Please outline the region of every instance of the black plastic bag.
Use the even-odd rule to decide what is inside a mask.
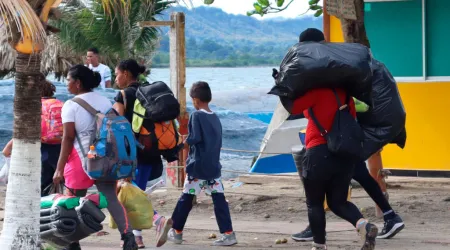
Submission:
[[[276,84],[269,93],[290,99],[295,99],[303,95],[309,90],[319,88],[343,88],[351,95],[371,106],[372,106],[371,92],[372,88],[372,77],[371,64],[372,58],[369,49],[361,44],[351,43],[323,43],[309,42],[307,43],[298,43],[292,47],[285,56],[280,66],[280,70],[276,75]]]
[[[374,59],[372,63],[373,74],[372,89],[373,106],[367,112],[361,113],[357,113],[357,119],[363,129],[365,134],[365,138],[363,150],[363,156],[365,160],[389,143],[394,143],[403,148],[406,142],[406,130],[405,128],[406,114],[397,86],[396,82],[391,74],[384,64]]]

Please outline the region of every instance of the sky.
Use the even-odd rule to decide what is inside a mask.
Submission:
[[[246,15],[247,11],[254,9],[253,8],[253,4],[257,0],[215,0],[211,6],[215,7],[220,8],[224,11],[231,14],[239,14]],[[294,2],[285,10],[279,13],[272,14],[264,16],[263,18],[283,17],[288,18],[294,18],[305,12],[308,8],[308,0],[294,0]],[[197,7],[203,5],[203,0],[192,0],[194,7]],[[289,2],[289,0],[285,0],[285,4]],[[254,15],[254,17],[259,17],[259,15]],[[275,0],[270,0],[271,2],[275,2]],[[308,14],[314,14],[309,12]],[[189,0],[185,0],[186,2]]]

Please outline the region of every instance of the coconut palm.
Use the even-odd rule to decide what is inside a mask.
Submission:
[[[106,13],[105,5],[99,0],[83,1],[79,0],[64,1],[60,11],[61,18],[49,22],[53,29],[59,31],[54,35],[48,36],[47,45],[43,51],[41,70],[45,74],[54,73],[56,77],[65,76],[70,65],[82,62],[82,58],[90,47],[98,47],[102,53],[104,63],[111,67],[115,66],[121,58],[133,58],[146,65],[150,66],[152,56],[158,42],[159,32],[156,28],[140,28],[138,23],[142,21],[151,21],[163,11],[177,1],[157,0],[128,0],[128,13],[123,13],[124,5],[113,5],[108,8],[110,12]],[[14,72],[14,60],[6,60],[15,57],[16,53],[8,44],[7,40],[3,35],[0,39],[0,78]]]
[[[7,35],[9,44],[16,51],[15,62],[15,85],[13,146],[10,171],[5,203],[5,214],[2,234],[0,238],[0,250],[39,250],[40,181],[40,174],[39,167],[41,163],[40,144],[40,115],[41,111],[40,92],[40,84],[42,80],[41,69],[41,63],[45,46],[50,46],[51,43],[46,43],[48,31],[55,31],[48,23],[49,16],[57,16],[56,8],[61,4],[62,0],[0,0],[0,30]],[[133,8],[131,4],[134,0],[96,0],[92,8],[103,8],[109,15],[107,20],[112,30],[117,24],[116,20],[127,21],[133,13],[143,13]],[[120,43],[129,45],[136,36],[138,30],[130,20],[125,26],[118,26],[122,32],[128,31],[133,34],[128,38],[121,37]],[[150,6],[156,0],[140,0]],[[129,47],[128,53],[137,52]],[[142,40],[142,45],[150,38]]]

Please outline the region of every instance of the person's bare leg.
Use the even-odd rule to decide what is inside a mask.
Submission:
[[[380,187],[383,193],[386,197],[386,199],[388,199],[387,188],[385,180],[385,171],[383,171],[383,166],[381,153],[382,149],[370,156],[368,160],[368,168],[371,176],[376,180]],[[379,207],[377,205],[376,210],[376,216],[378,217],[382,217],[383,213]]]

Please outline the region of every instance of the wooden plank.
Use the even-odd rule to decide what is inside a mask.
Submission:
[[[158,27],[169,26],[173,26],[174,24],[174,22],[172,21],[141,21],[143,22],[139,22],[139,26],[142,27]]]
[[[266,175],[262,174],[258,175],[254,174],[250,175],[240,175],[239,177],[239,181],[244,183],[251,184],[259,184],[263,185],[269,183],[277,183],[284,184],[297,185],[301,186],[301,182],[298,174],[293,172],[292,176],[288,176],[284,175],[283,176],[275,175]]]
[[[337,17],[340,19],[344,19],[355,20],[357,19],[356,12],[355,4],[354,0],[326,0],[325,5],[326,10],[329,15],[332,15]]]

